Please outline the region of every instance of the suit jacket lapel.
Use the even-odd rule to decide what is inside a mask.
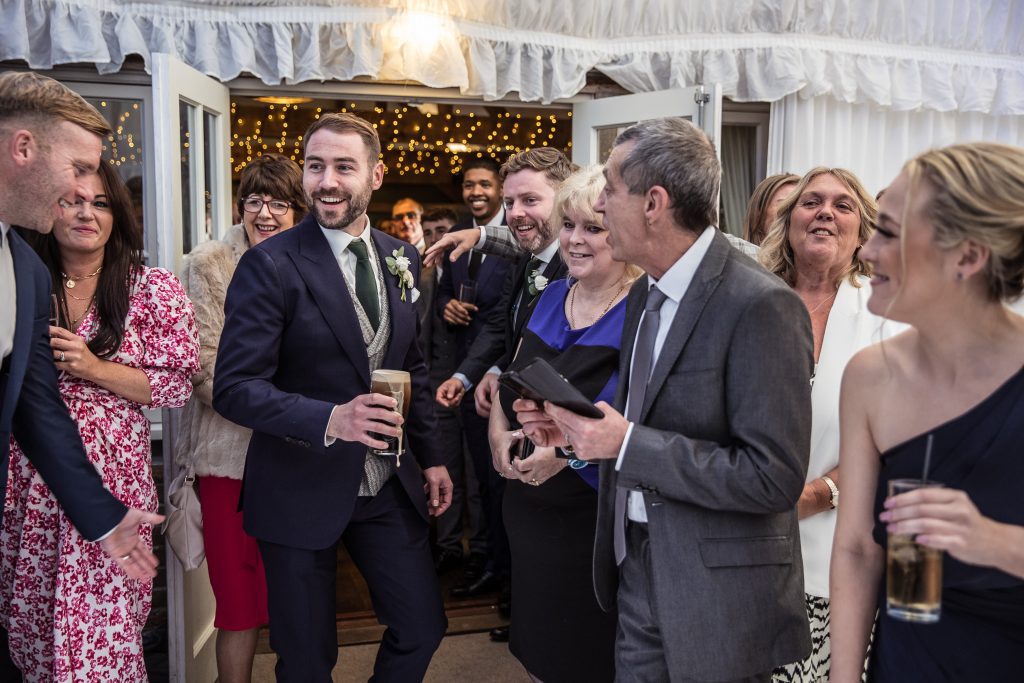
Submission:
[[[368,386],[370,379],[366,348],[361,335],[359,322],[337,259],[315,220],[308,218],[293,230],[301,230],[297,269],[312,295],[313,300],[323,314],[328,326]]]
[[[11,227],[8,232],[8,236],[14,269],[16,294],[15,329],[12,349],[10,353],[8,376],[5,388],[0,424],[10,424],[17,403],[15,399],[20,390],[31,354],[34,330],[34,314],[37,304],[30,259],[35,258],[30,248]]]
[[[646,416],[654,400],[690,337],[707,302],[719,284],[726,261],[732,248],[726,239],[720,233],[716,232],[714,239],[699,266],[676,312],[667,337],[655,363],[650,382],[646,390],[644,403],[641,413],[641,420]]]

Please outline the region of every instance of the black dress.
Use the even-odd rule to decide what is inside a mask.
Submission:
[[[887,682],[928,681],[1024,681],[1024,581],[995,569],[973,566],[944,555],[941,620],[933,624],[907,623],[886,616],[884,575],[880,589],[879,619],[869,667],[869,681]],[[930,478],[948,487],[965,491],[983,515],[1003,523],[1024,525],[1024,505],[1021,501],[1021,487],[1024,482],[1024,370],[1020,371],[982,402],[964,414],[929,431],[934,437]],[[922,434],[883,453],[875,506],[876,518],[881,511],[890,478],[921,478],[927,434]],[[874,538],[884,549],[887,543],[885,525],[875,521]]]
[[[597,513],[597,466],[571,460],[571,465],[538,487],[509,479],[504,497],[503,513],[511,551],[512,613],[509,649],[531,673],[547,683],[613,681],[616,614],[603,612],[597,604],[592,581],[592,562]],[[590,399],[612,401],[618,378],[619,354],[626,302],[622,300],[591,327],[572,331],[564,314],[564,302],[570,285],[566,279],[550,282],[533,312],[512,368],[522,367],[539,356],[546,359]],[[500,403],[513,428],[518,426],[510,406],[515,397],[503,389]]]

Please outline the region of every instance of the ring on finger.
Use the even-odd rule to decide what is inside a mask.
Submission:
[[[539,481],[535,478],[533,478],[529,480],[529,484],[534,486],[538,486],[540,485],[540,481]]]
[[[65,353],[62,349],[59,353],[58,362],[65,362]]]

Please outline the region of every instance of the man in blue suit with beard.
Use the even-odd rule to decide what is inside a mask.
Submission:
[[[376,659],[374,681],[421,681],[445,630],[446,621],[428,541],[428,515],[440,515],[450,504],[451,482],[433,438],[436,427],[426,369],[416,341],[419,256],[410,245],[372,229],[365,213],[372,191],[380,187],[384,172],[377,133],[366,121],[347,113],[322,115],[305,133],[304,187],[311,214],[290,231],[250,249],[241,259],[228,291],[214,390],[214,407],[229,420],[254,430],[247,453],[242,499],[245,530],[259,541],[267,577],[271,645],[278,655],[278,681],[329,681],[337,658],[335,595],[337,545],[341,540],[368,584],[378,620],[387,627]],[[371,393],[370,376],[374,369],[406,370],[411,374],[411,405],[404,424],[392,397]],[[387,446],[376,435],[398,436],[404,428],[407,446],[400,463],[367,451]]]

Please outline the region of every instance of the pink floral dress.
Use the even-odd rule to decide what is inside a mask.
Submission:
[[[64,514],[44,482],[12,438],[7,496],[0,539],[0,617],[9,631],[11,656],[28,681],[147,681],[140,636],[151,607],[152,582],[131,580],[103,551],[100,545],[83,539]],[[150,382],[153,408],[180,407],[186,403],[193,389],[189,378],[199,370],[198,335],[192,306],[174,274],[160,268],[144,268],[132,290],[121,348],[109,359],[144,371]],[[62,371],[59,390],[80,430],[87,454],[110,491],[127,506],[155,512],[159,503],[151,466],[150,425],[139,404]],[[94,309],[82,321],[75,333],[89,340],[97,331]],[[142,540],[152,548],[152,531],[145,527]]]

